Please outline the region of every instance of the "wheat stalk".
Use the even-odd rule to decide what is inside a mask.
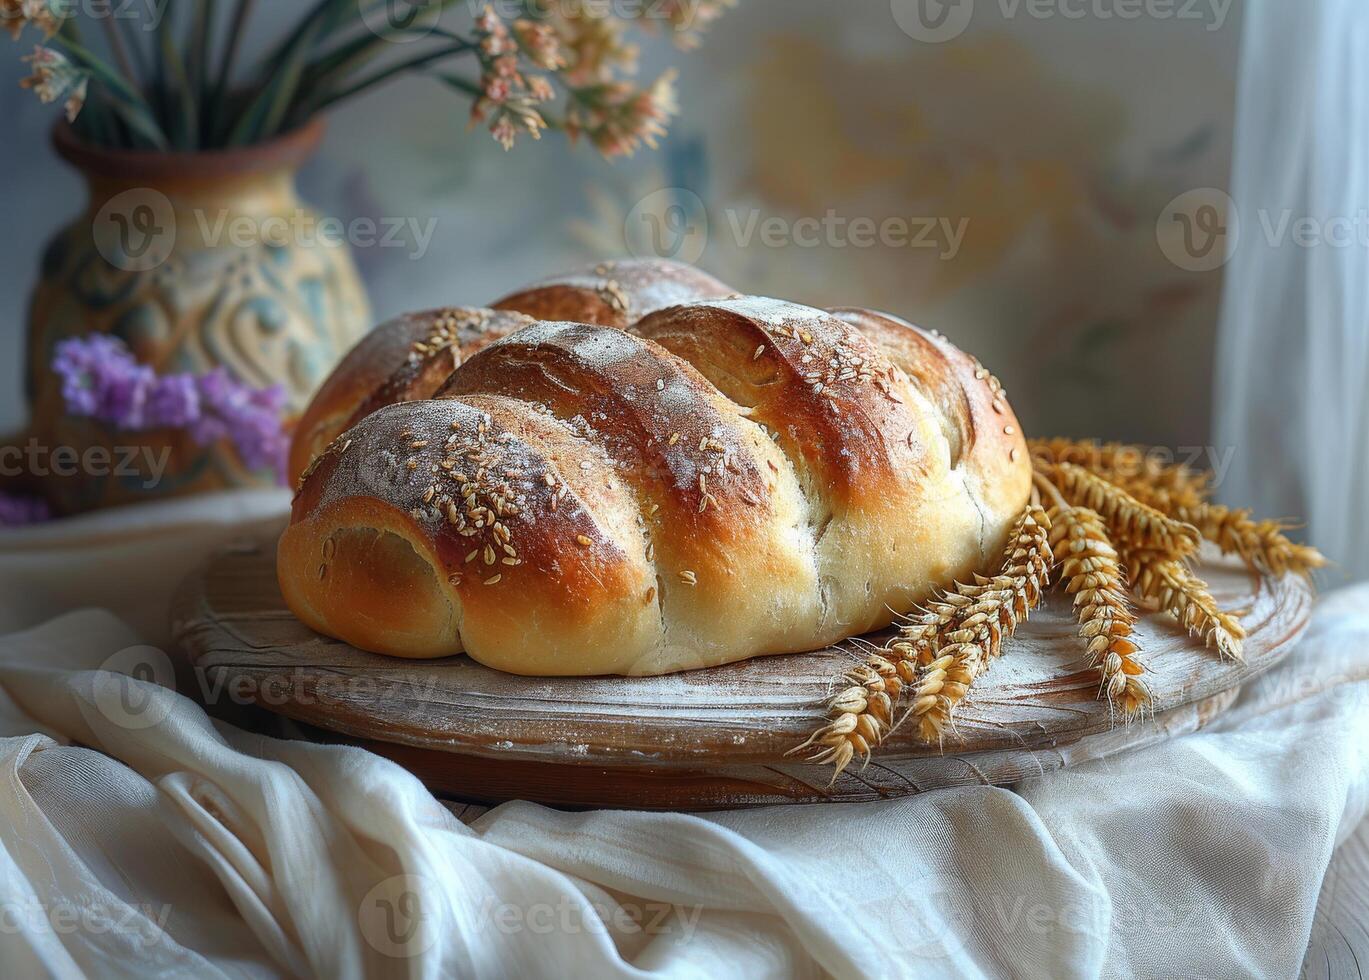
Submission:
[[[1308,577],[1314,569],[1327,566],[1327,559],[1315,548],[1292,541],[1287,536],[1288,525],[1282,521],[1254,519],[1250,510],[1232,508],[1207,501],[1211,490],[1208,475],[1179,464],[1164,464],[1153,458],[1143,447],[1118,443],[1097,443],[1056,438],[1031,440],[1030,446],[1036,460],[1049,466],[1061,462],[1079,465],[1126,491],[1129,495],[1179,521],[1196,526],[1202,537],[1218,545],[1225,554],[1238,554],[1252,570],[1280,575],[1291,572]]]
[[[1121,556],[1134,590],[1143,598],[1153,601],[1164,611],[1171,615],[1192,634],[1199,636],[1207,646],[1214,646],[1222,656],[1239,661],[1243,660],[1242,643],[1246,633],[1236,617],[1221,610],[1203,582],[1189,568],[1183,561],[1153,550],[1124,548]]]
[[[1140,676],[1145,670],[1137,658],[1140,649],[1131,637],[1138,618],[1128,599],[1125,577],[1100,515],[1090,509],[1072,506],[1060,499],[1048,514],[1051,524],[1050,541],[1066,592],[1073,596],[1073,608],[1091,665],[1101,676],[1100,691],[1127,719],[1141,714],[1153,702],[1148,687]]]
[[[1327,560],[1316,548],[1294,542],[1284,533],[1289,525],[1275,520],[1254,520],[1251,510],[1232,508],[1198,499],[1191,493],[1130,484],[1126,489],[1140,500],[1179,520],[1195,526],[1204,538],[1216,544],[1223,553],[1239,555],[1251,570],[1279,575],[1291,572],[1307,577],[1316,569],[1327,565]]]
[[[1070,503],[1093,510],[1106,521],[1116,542],[1127,547],[1160,551],[1174,558],[1181,558],[1197,551],[1201,539],[1199,531],[1191,525],[1174,519],[1156,508],[1144,503],[1106,479],[1076,464],[1062,462],[1052,465],[1039,465],[1036,471],[1052,483]]]
[[[1002,642],[1040,601],[1052,566],[1046,514],[1038,506],[1029,505],[1014,525],[998,576],[955,585],[903,624],[894,640],[842,675],[840,689],[827,700],[827,721],[789,754],[817,747],[809,762],[834,765],[833,779],[857,757],[868,761],[871,751],[894,729],[893,711],[903,696],[911,703],[903,717],[917,720],[919,734],[927,741],[938,740],[970,685],[1000,650]]]
[[[1114,442],[1104,443],[1057,438],[1028,440],[1030,451],[1038,464],[1053,465],[1062,461],[1079,465],[1130,491],[1133,486],[1141,486],[1189,495],[1195,500],[1205,500],[1210,492],[1210,476],[1207,472],[1194,470],[1182,463],[1162,463],[1144,446]]]

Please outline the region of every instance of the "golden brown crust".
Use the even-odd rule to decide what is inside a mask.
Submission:
[[[791,649],[796,637],[811,636],[818,620],[811,541],[797,531],[805,508],[783,457],[764,432],[687,363],[657,345],[613,328],[569,323],[539,323],[486,348],[454,374],[438,396],[465,398],[496,388],[510,397],[547,409],[605,452],[620,479],[634,492],[658,587],[652,598],[661,606],[665,628],[659,648],[646,652],[635,669],[651,671],[724,662],[750,641],[758,623],[773,621],[763,652]]]
[[[296,427],[289,458],[289,477],[292,485],[329,443],[365,416],[387,404],[430,397],[461,361],[487,344],[531,322],[526,316],[483,309],[448,308],[401,315],[373,329],[348,353],[317,392]]]
[[[882,348],[886,355],[912,378],[915,384],[937,407],[952,454],[952,466],[964,471],[976,497],[993,515],[1011,512],[1015,517],[1030,485],[1030,462],[1020,425],[997,378],[979,360],[956,347],[944,335],[921,328],[891,314],[858,308],[837,308],[831,312],[854,326]]]
[[[633,327],[633,332],[653,340],[692,363],[729,398],[749,408],[751,417],[769,427],[789,456],[800,465],[800,479],[846,506],[856,506],[883,493],[882,483],[896,466],[921,467],[909,441],[917,426],[894,391],[892,366],[860,332],[819,309],[754,296],[669,308],[650,315]]]
[[[516,292],[492,304],[495,309],[519,311],[540,320],[577,322],[610,326],[625,327],[645,315],[663,307],[705,299],[724,297],[735,292],[720,281],[691,266],[662,259],[629,259],[598,263],[573,273],[553,277]]]
[[[420,574],[388,575],[397,565],[393,549],[380,555],[380,568],[357,576],[370,559],[354,554],[343,566],[370,591],[362,594],[335,573],[337,540],[365,528],[381,527],[413,544],[414,566],[429,565],[432,583],[451,611],[436,620],[447,625],[441,636],[425,638],[420,655],[434,656],[466,651],[483,662],[513,672],[558,673],[557,665],[637,649],[634,633],[659,633],[658,608],[642,600],[654,583],[636,524],[636,506],[603,455],[565,424],[522,402],[492,395],[465,400],[418,401],[387,406],[365,419],[326,452],[304,482],[280,548],[280,582],[293,608],[309,610],[306,621],[326,622],[332,634],[364,649],[395,652],[388,622],[377,628],[353,612],[359,605],[415,612],[409,593]],[[619,670],[632,666],[626,661],[608,665]]]
[[[887,623],[942,583],[987,568],[1030,493],[1030,462],[997,380],[947,341],[885,314],[851,308],[829,312],[760,297],[734,297],[662,306],[625,330],[571,322],[540,322],[483,346],[437,386],[422,363],[393,367],[351,403],[358,418],[303,478],[280,553],[281,585],[292,608],[310,625],[366,649],[406,656],[439,656],[462,651],[493,667],[528,674],[657,673],[824,645]],[[647,307],[680,286],[682,274],[668,268],[666,288],[640,284],[632,303]],[[542,295],[549,310],[581,288],[561,283]]]

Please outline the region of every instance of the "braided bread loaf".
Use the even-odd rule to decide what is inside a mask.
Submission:
[[[885,314],[859,309],[824,311],[772,299],[733,296],[717,281],[669,262],[623,263],[519,292],[488,311],[460,311],[392,321],[363,343],[324,386],[296,436],[297,463],[326,445],[303,476],[279,556],[280,583],[289,605],[308,625],[365,649],[408,658],[466,653],[489,666],[525,675],[654,674],[821,646],[885,625],[941,584],[987,567],[1030,493],[1030,463],[1012,411],[988,371],[944,340]],[[545,319],[565,315],[612,324]]]

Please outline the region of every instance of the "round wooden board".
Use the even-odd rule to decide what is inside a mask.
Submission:
[[[1200,571],[1223,607],[1240,611],[1248,633],[1245,665],[1221,662],[1165,616],[1144,615],[1137,633],[1159,713],[1143,722],[1119,726],[1097,694],[1096,674],[1086,669],[1067,599],[1053,594],[1006,646],[1004,654],[977,683],[943,746],[921,744],[908,725],[893,734],[868,767],[853,766],[830,786],[831,769],[805,764],[788,753],[823,721],[822,703],[834,678],[859,655],[851,645],[654,678],[531,678],[499,673],[463,657],[411,662],[369,654],[308,630],[283,605],[270,548],[244,546],[221,554],[186,584],[176,604],[173,632],[200,674],[200,690],[257,705],[370,748],[405,765],[438,794],[484,801],[522,798],[554,805],[662,809],[710,809],[789,802],[861,801],[968,783],[1004,784],[1199,729],[1233,702],[1241,683],[1282,659],[1306,626],[1312,603],[1311,587],[1299,577],[1258,578],[1237,563],[1206,552]]]

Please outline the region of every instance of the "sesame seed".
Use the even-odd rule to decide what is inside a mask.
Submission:
[[[469,563],[475,559],[479,553],[480,548],[476,548],[469,552],[466,556],[464,560],[465,563]]]
[[[319,568],[318,577],[320,581],[326,580],[328,569],[328,564],[322,564]]]
[[[757,360],[764,354],[765,350],[764,343],[758,346],[753,354],[753,360]]]
[[[484,585],[489,586],[497,584],[502,578],[502,574],[496,574],[484,581]]]
[[[492,547],[486,544],[483,554],[483,560],[486,565],[491,565],[495,563],[496,555]]]
[[[593,543],[592,539],[583,534],[579,534],[576,538],[577,542],[581,545],[587,547],[591,546]]]
[[[680,438],[680,432],[672,432],[668,440],[668,445],[673,446],[677,444]]]
[[[1004,434],[1011,435],[1015,433],[1015,428],[1010,424],[1004,426],[1003,430]]]
[[[426,448],[429,444],[427,440],[416,440],[410,444],[410,448],[415,449],[419,449]]]
[[[662,379],[658,379],[656,383],[656,387],[658,391],[663,391],[665,387],[665,381]]]
[[[697,575],[691,570],[683,570],[678,574],[681,580],[685,585],[694,586],[697,584]]]

